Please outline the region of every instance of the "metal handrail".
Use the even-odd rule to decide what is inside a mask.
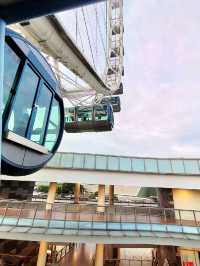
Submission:
[[[98,206],[93,204],[83,205],[66,204],[60,203],[48,204],[51,206],[51,210],[46,210],[46,203],[27,202],[23,201],[23,205],[21,201],[11,202],[7,201],[2,209],[1,224],[6,224],[5,219],[8,218],[12,218],[16,219],[15,226],[20,226],[20,219],[31,219],[31,226],[29,222],[29,226],[33,227],[38,224],[38,221],[45,221],[39,226],[49,228],[51,227],[51,221],[63,221],[63,227],[66,225],[65,221],[73,221],[77,222],[78,230],[82,230],[81,223],[84,222],[91,222],[91,227],[94,228],[96,222],[100,222],[105,223],[106,231],[109,229],[108,223],[120,223],[119,226],[120,230],[123,230],[122,223],[151,224],[176,225],[181,227],[183,233],[184,233],[183,226],[194,226],[198,228],[200,221],[200,211],[196,210],[188,210],[167,208],[153,207],[123,206]],[[99,216],[98,207],[105,209]]]
[[[51,253],[50,258],[49,256],[47,265],[51,265],[53,263],[54,266],[54,263],[59,263],[62,259],[63,258],[69,253],[73,250],[74,245],[70,243],[67,245],[66,245],[61,249],[54,254],[55,253]]]
[[[127,265],[128,266],[136,266],[134,265],[142,266],[146,266],[148,262],[148,264],[149,266],[152,265],[152,260],[150,259],[146,259],[140,258],[142,259],[136,258],[129,258],[131,259],[125,258],[120,258],[118,259],[105,259],[104,261],[104,265],[109,266],[107,265],[112,266],[120,266],[121,264],[122,263]]]
[[[112,206],[108,205],[98,205],[98,207],[103,207],[109,211],[109,210],[116,214],[116,210],[123,210],[127,215],[127,210],[131,210],[133,214],[133,209],[139,209],[143,210],[147,209],[154,210],[173,211],[173,212],[177,211],[184,212],[191,212],[200,213],[200,210],[186,209],[166,208],[157,207],[151,206],[145,207],[147,206],[140,206],[120,205],[116,205]],[[97,208],[97,204],[87,204],[61,203],[48,203],[49,206],[50,204],[54,210],[56,206],[57,207],[66,207],[66,211],[67,213],[70,207],[71,211],[72,212],[81,212],[95,209]],[[43,208],[44,210],[46,207],[46,202],[24,201],[23,200],[23,205],[26,207],[26,205],[30,205],[30,209],[35,206],[37,207],[39,206]],[[8,209],[12,208],[12,205],[16,205],[22,206],[22,201],[13,201],[5,200],[6,209]],[[27,209],[23,207],[22,210]],[[18,210],[21,209],[21,208],[17,208]],[[13,204],[11,205],[8,204]],[[1,210],[1,205],[0,208]]]

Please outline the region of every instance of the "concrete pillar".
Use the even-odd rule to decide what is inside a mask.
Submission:
[[[97,244],[96,247],[95,263],[95,266],[103,266],[104,264],[104,244]]]
[[[77,204],[79,203],[80,197],[80,183],[75,183],[74,194],[74,203]]]
[[[160,205],[161,208],[174,208],[173,199],[173,194],[172,189],[168,188],[158,188],[157,191],[158,198]]]
[[[41,242],[40,240],[40,246],[38,255],[37,266],[44,266],[46,265],[46,261],[47,255],[48,244],[47,242],[42,240]]]
[[[173,246],[161,246],[157,248],[157,264],[158,266],[162,266],[166,264],[164,263],[169,263],[165,265],[174,266],[181,266],[181,262],[179,258],[176,256],[177,252],[177,248]]]
[[[46,204],[47,216],[49,212],[50,211],[55,200],[57,187],[57,183],[55,182],[51,182],[49,185],[48,195]],[[40,246],[38,255],[37,266],[44,266],[46,265],[47,251],[48,247],[48,243],[49,242],[41,240],[43,241],[40,241]]]
[[[98,203],[97,212],[104,212],[105,210],[105,185],[102,185],[102,184],[98,186]]]
[[[177,248],[173,246],[161,246],[157,248],[157,253],[158,265],[160,266],[162,265],[167,261],[169,265],[170,266],[180,265],[178,260],[177,262],[177,258],[176,253]],[[158,188],[157,191],[158,198],[160,205],[161,208],[174,208],[173,200],[173,196],[172,189],[168,188]],[[165,218],[169,220],[170,221],[175,219],[175,213],[172,211],[167,211],[165,214]]]
[[[109,205],[112,206],[114,205],[114,185],[109,185]]]
[[[46,210],[51,210],[52,206],[52,204],[53,204],[55,200],[57,187],[57,183],[55,182],[51,182],[49,186],[48,195],[46,205]]]

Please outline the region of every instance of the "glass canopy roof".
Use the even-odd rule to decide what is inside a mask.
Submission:
[[[57,153],[53,158],[47,165],[47,167],[56,168],[76,169],[105,171],[128,172],[139,173],[160,174],[185,175],[200,175],[200,159],[175,159],[149,158],[117,156],[105,155],[94,154],[64,153]]]

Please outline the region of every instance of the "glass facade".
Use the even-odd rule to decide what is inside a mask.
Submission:
[[[133,172],[138,173],[157,174],[194,175],[200,175],[200,161],[193,159],[167,159],[145,158],[128,157],[120,156],[115,156],[103,155],[91,154],[61,153],[57,153],[54,157],[52,161],[48,164],[50,167],[63,168],[87,169],[91,169],[105,171]]]

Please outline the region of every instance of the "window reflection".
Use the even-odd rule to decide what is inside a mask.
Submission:
[[[66,110],[65,121],[68,122],[75,122],[75,108],[69,108]]]
[[[59,133],[60,129],[60,109],[58,101],[55,99],[53,99],[51,111],[48,124],[47,132],[45,142],[45,147],[47,147],[50,152],[53,148],[58,138]]]
[[[105,105],[98,105],[100,106],[95,106],[95,120],[98,121],[106,121],[108,118],[107,106]]]
[[[44,86],[44,83],[40,89],[39,94],[39,95],[35,103],[35,106],[33,112],[32,119],[33,121],[34,119],[32,128],[30,130],[30,134],[29,138],[33,141],[39,144],[43,144],[44,135],[45,131],[45,126],[46,124],[49,111],[50,104],[51,102],[52,94],[45,84]]]
[[[10,92],[12,88],[16,75],[20,63],[20,59],[10,47],[6,44],[5,45],[5,56],[4,69],[5,67],[4,76],[4,81],[3,86],[4,84],[3,101],[3,111],[8,100]]]
[[[77,110],[77,118],[78,122],[91,121],[92,121],[92,117],[93,111],[92,107],[78,107]]]
[[[12,107],[11,113],[8,124],[8,129],[24,137],[26,136],[26,132],[31,113],[34,99],[39,80],[38,76],[34,73],[32,69],[27,65],[25,68],[20,81],[19,85],[17,89],[17,92],[14,103]]]

